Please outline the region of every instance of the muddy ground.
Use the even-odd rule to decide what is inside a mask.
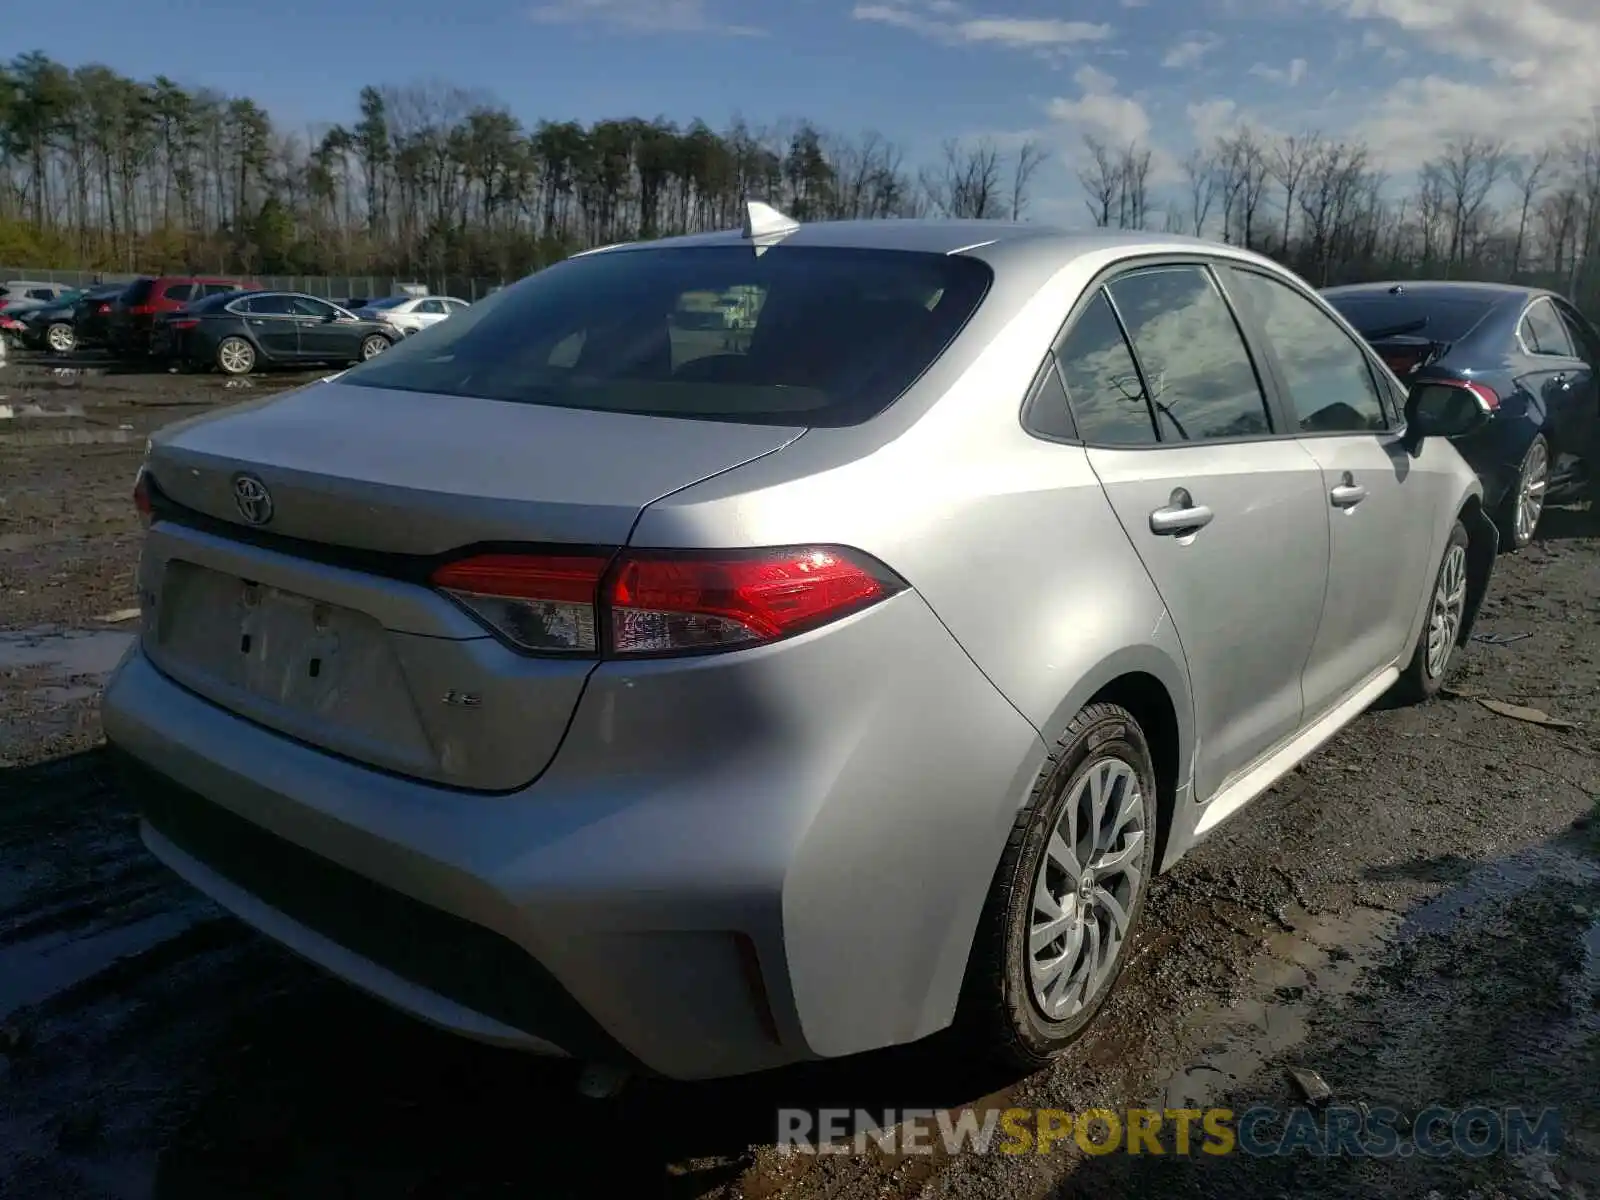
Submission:
[[[572,1068],[508,1056],[443,1037],[344,989],[227,919],[148,858],[97,750],[96,687],[127,643],[117,611],[131,607],[138,526],[128,495],[148,429],[241,397],[217,380],[78,366],[75,374],[15,357],[0,373],[0,1193],[10,1197],[421,1197],[650,1195],[760,1198],[1186,1196],[1600,1197],[1600,831],[1587,824],[1600,792],[1600,518],[1583,507],[1551,510],[1535,546],[1500,563],[1491,598],[1455,681],[1460,693],[1418,709],[1372,711],[1152,889],[1140,944],[1115,999],[1066,1063],[1028,1080],[985,1078],[940,1040],[872,1058],[714,1086],[637,1085],[609,1106],[577,1099]],[[882,1108],[1038,1105],[1066,1109],[1298,1103],[1286,1066],[1317,1070],[1340,1102],[1416,1114],[1429,1105],[1559,1109],[1563,1138],[1553,1154],[1388,1159],[1087,1155],[1070,1143],[1050,1155],[783,1155],[772,1147],[778,1106]],[[1576,726],[1548,728],[1489,711],[1478,696],[1535,706]],[[269,376],[250,395],[305,379]]]

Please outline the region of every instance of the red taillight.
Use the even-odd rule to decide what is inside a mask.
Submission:
[[[157,310],[156,306],[152,304],[141,304],[131,306],[128,310],[130,315],[146,316],[155,314]]]
[[[833,547],[800,547],[715,554],[640,551],[624,552],[614,560],[596,556],[484,555],[451,563],[434,572],[431,581],[515,646],[529,651],[620,656],[658,655],[742,648],[773,641],[840,619],[904,589],[905,584],[882,566],[850,550]]]
[[[519,648],[540,652],[591,654],[599,647],[596,634],[596,600],[609,557],[578,556],[482,555],[447,564],[434,572],[431,582]]]
[[[133,492],[133,499],[141,519],[144,523],[149,524],[153,516],[153,503],[146,471],[142,467],[137,476]]]
[[[1465,381],[1461,386],[1476,396],[1489,413],[1497,410],[1500,405],[1500,396],[1489,386],[1477,381]]]
[[[100,315],[108,314],[111,310],[111,304],[102,302],[97,307],[96,312]]]
[[[196,328],[200,323],[198,319],[187,318],[185,319],[172,320],[169,324],[169,328],[173,330],[186,330]]]

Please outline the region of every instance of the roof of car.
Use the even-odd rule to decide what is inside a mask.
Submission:
[[[1459,297],[1478,298],[1486,300],[1526,299],[1537,295],[1554,294],[1547,289],[1509,283],[1454,280],[1394,280],[1327,287],[1321,293],[1331,301],[1342,297],[1375,296],[1387,294],[1434,298]]]
[[[1146,246],[1153,251],[1188,247],[1213,252],[1224,248],[1217,242],[1173,234],[1102,229],[1074,230],[1027,222],[933,219],[878,219],[803,223],[779,239],[780,245],[915,251],[950,254],[1028,243],[1028,250],[1054,254],[1063,260],[1103,249],[1135,250]],[[598,248],[586,253],[604,253],[636,249],[749,244],[741,230],[729,230]]]

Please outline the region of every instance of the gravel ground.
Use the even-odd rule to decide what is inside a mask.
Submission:
[[[141,851],[127,804],[105,775],[95,711],[96,687],[127,643],[116,612],[132,606],[138,527],[128,495],[147,430],[243,396],[216,378],[121,372],[84,362],[67,375],[15,356],[0,375],[0,1187],[6,1197],[420,1197],[649,1195],[760,1198],[1186,1196],[1600,1197],[1600,833],[1592,825],[1600,781],[1600,519],[1584,508],[1553,509],[1530,550],[1501,561],[1478,634],[1462,660],[1454,694],[1418,709],[1375,708],[1152,889],[1139,947],[1111,1004],[1066,1062],[1029,1080],[985,1078],[940,1039],[892,1053],[718,1085],[637,1084],[607,1106],[578,1100],[570,1068],[508,1056],[437,1034],[358,996],[255,937],[196,896]],[[1419,1113],[1426,1105],[1558,1108],[1564,1139],[1554,1155],[1384,1159],[1088,1155],[1069,1141],[1048,1155],[783,1154],[773,1147],[779,1107],[971,1109],[1293,1105],[1288,1065],[1319,1071],[1338,1103]],[[1576,727],[1546,728],[1490,711],[1482,698],[1532,705]],[[254,380],[249,397],[305,381],[301,376]]]

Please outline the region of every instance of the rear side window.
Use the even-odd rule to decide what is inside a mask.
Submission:
[[[186,301],[194,297],[195,289],[192,283],[174,283],[166,286],[163,294],[165,299],[171,301]]]
[[[274,294],[245,297],[238,305],[240,310],[253,315],[268,315],[279,316],[290,315],[296,311],[292,297]]]
[[[1549,301],[1541,299],[1531,305],[1524,316],[1521,331],[1529,350],[1537,354],[1564,357],[1573,357],[1574,349],[1566,327]]]
[[[1148,387],[1161,442],[1178,442],[1263,436],[1272,432],[1263,392],[1246,345],[1229,308],[1208,271],[1202,266],[1186,265],[1139,270],[1116,279],[1107,287],[1126,328]]]
[[[608,251],[566,261],[429,328],[340,378],[349,384],[606,411],[763,424],[842,426],[862,422],[886,408],[937,359],[984,298],[993,275],[985,263],[964,256],[778,245],[759,255],[742,245]],[[716,320],[699,319],[707,309],[721,310]]]
[[[1310,300],[1282,282],[1253,271],[1231,268],[1231,277],[1243,303],[1249,305],[1277,356],[1300,429],[1309,433],[1360,432],[1381,431],[1387,427],[1386,413],[1365,352],[1339,325]]]
[[[1099,291],[1076,320],[1061,343],[1056,355],[1077,429],[1085,443],[1120,446],[1147,446],[1158,442],[1139,373],[1116,316],[1104,292]]]

